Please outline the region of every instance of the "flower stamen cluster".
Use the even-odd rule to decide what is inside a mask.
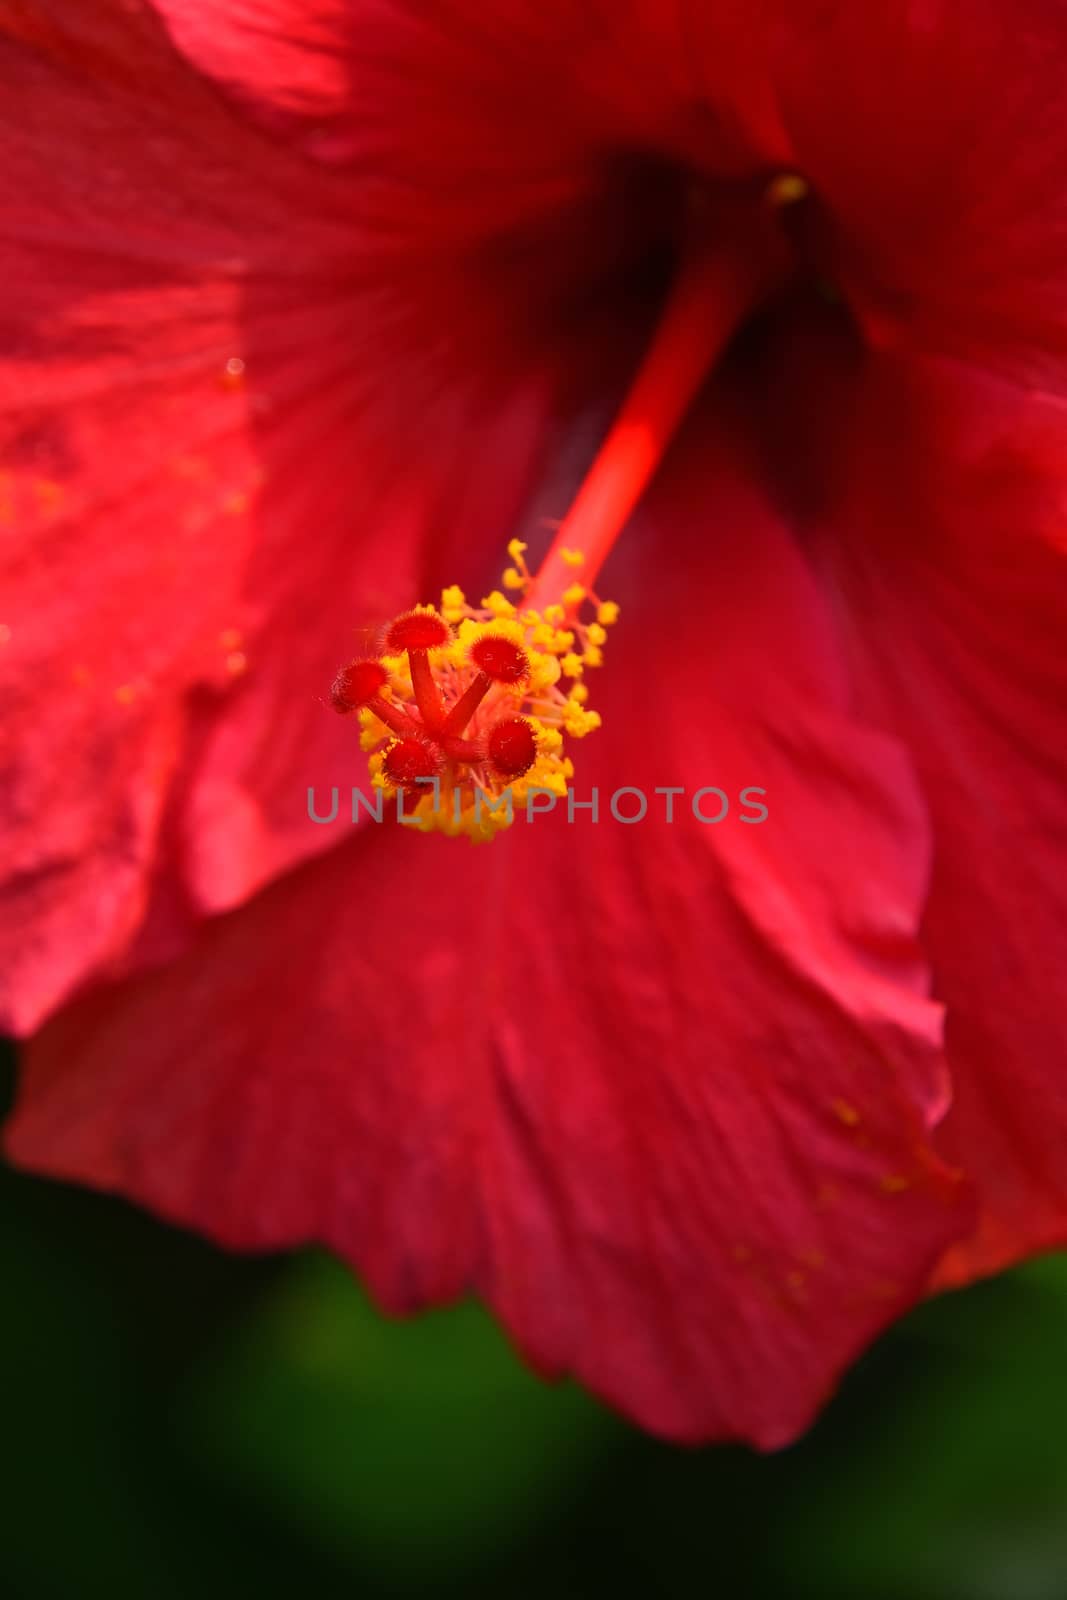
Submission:
[[[508,826],[533,789],[564,797],[575,768],[563,750],[565,735],[578,740],[600,726],[600,714],[587,708],[586,669],[600,665],[608,627],[618,618],[618,606],[604,601],[576,579],[556,601],[540,606],[523,603],[534,582],[524,560],[525,543],[513,539],[507,548],[512,565],[501,580],[517,599],[495,589],[474,608],[457,585],[443,590],[439,607],[421,605],[391,621],[379,634],[377,654],[350,662],[337,674],[330,699],[337,712],[357,717],[373,785],[405,799],[405,821],[423,831],[487,841]],[[567,556],[576,574],[585,558],[575,550]]]

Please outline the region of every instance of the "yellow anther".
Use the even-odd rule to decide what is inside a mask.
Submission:
[[[596,667],[601,665],[603,659],[602,652],[598,646],[592,644],[587,647],[584,653],[582,659],[585,665],[591,667]]]
[[[483,598],[482,605],[484,609],[489,610],[494,617],[501,618],[514,618],[516,614],[516,607],[498,590],[494,590],[487,597]]]
[[[543,615],[546,622],[557,625],[563,622],[566,614],[563,606],[556,604],[551,604],[545,607]]]
[[[597,623],[609,627],[617,621],[620,613],[620,608],[617,603],[609,601],[600,603],[597,613]]]
[[[589,624],[587,634],[590,642],[594,645],[601,646],[606,642],[607,636],[606,630],[598,623]]]
[[[577,681],[571,688],[569,692],[569,699],[581,705],[585,704],[589,697],[589,689],[587,685]]]
[[[506,588],[514,590],[520,590],[525,587],[525,580],[520,572],[515,567],[509,567],[504,571],[502,580]]]
[[[811,190],[807,181],[797,173],[781,173],[771,180],[765,192],[767,201],[774,206],[783,206],[794,203],[806,197]]]
[[[507,554],[512,562],[519,562],[522,556],[528,547],[526,543],[516,538],[512,538],[507,545]]]
[[[561,673],[560,661],[554,656],[538,652],[530,652],[530,677],[529,684],[531,693],[539,694],[553,687],[559,680]]]
[[[570,566],[577,568],[583,565],[585,560],[585,556],[583,550],[577,549],[561,548],[560,555],[565,563]]]
[[[586,590],[582,585],[575,583],[565,590],[562,596],[563,603],[569,607],[579,606],[586,596]]]
[[[563,658],[560,664],[562,672],[565,676],[574,678],[580,677],[583,671],[583,664],[581,659],[575,652],[569,652]]]
[[[564,708],[562,721],[565,731],[575,737],[580,738],[601,726],[601,719],[597,711],[588,711],[568,699]]]

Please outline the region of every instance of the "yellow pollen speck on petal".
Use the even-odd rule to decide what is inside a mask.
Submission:
[[[805,198],[810,193],[810,187],[807,181],[797,173],[781,173],[771,180],[765,192],[768,203],[774,206],[783,206],[795,203]]]
[[[577,568],[583,565],[585,561],[585,556],[583,550],[577,549],[561,548],[560,555],[564,563],[569,566]]]
[[[136,697],[137,690],[133,684],[127,683],[116,688],[114,692],[114,699],[121,705],[126,706],[132,704]]]
[[[615,602],[608,601],[599,604],[597,614],[597,623],[606,626],[610,626],[617,622],[620,612],[620,606]]]
[[[880,1187],[883,1193],[892,1194],[904,1192],[911,1187],[911,1179],[903,1174],[885,1174],[880,1181]]]
[[[830,1109],[842,1124],[849,1127],[856,1127],[861,1121],[860,1113],[848,1102],[841,1099],[834,1099],[830,1104]]]
[[[50,479],[34,479],[32,483],[32,492],[42,512],[46,514],[57,511],[65,499],[65,491],[62,485]]]
[[[569,607],[579,606],[586,596],[586,590],[582,585],[575,583],[565,590],[562,596],[563,603]]]
[[[230,627],[219,632],[218,640],[220,647],[225,651],[237,650],[243,644],[243,635],[240,629]]]

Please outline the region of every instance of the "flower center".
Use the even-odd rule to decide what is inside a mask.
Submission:
[[[739,324],[785,275],[790,256],[772,213],[804,195],[803,179],[783,174],[766,189],[763,205],[748,209],[726,239],[705,237],[696,227],[664,312],[623,405],[535,576],[524,563],[525,543],[512,539],[502,584],[517,600],[496,589],[475,609],[456,585],[443,590],[439,607],[420,605],[381,629],[378,656],[349,663],[336,677],[330,696],[336,710],[357,715],[374,785],[411,801],[406,819],[423,829],[488,840],[508,824],[533,791],[564,795],[574,767],[563,751],[564,735],[579,739],[600,725],[599,715],[586,707],[585,669],[600,666],[607,628],[617,620],[619,607],[600,598],[593,586],[601,567],[709,372]]]

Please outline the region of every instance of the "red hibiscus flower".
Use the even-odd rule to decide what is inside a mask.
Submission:
[[[795,1436],[864,1343],[933,1284],[958,1282],[1063,1239],[1067,1205],[1063,868],[1067,637],[1064,10],[1055,0],[780,0],[757,6],[374,0],[8,0],[0,9],[5,74],[3,528],[10,557],[1,648],[11,696],[3,932],[11,1026],[34,1030],[6,1148],[19,1163],[123,1192],[236,1248],[324,1242],[354,1263],[384,1306],[400,1311],[475,1290],[544,1372],[570,1371],[649,1427],[675,1438],[744,1437],[768,1448]],[[621,609],[593,690],[603,726],[574,753],[573,798],[635,787],[653,802],[638,826],[559,807],[482,848],[393,825],[313,825],[304,797],[360,782],[354,725],[323,703],[357,626],[494,584],[509,540],[540,556],[557,521]],[[443,763],[444,712],[431,710],[389,769],[400,788]],[[693,794],[764,789],[766,821],[702,821]],[[560,539],[533,581],[540,604],[563,602]],[[523,762],[500,733],[500,770]]]

